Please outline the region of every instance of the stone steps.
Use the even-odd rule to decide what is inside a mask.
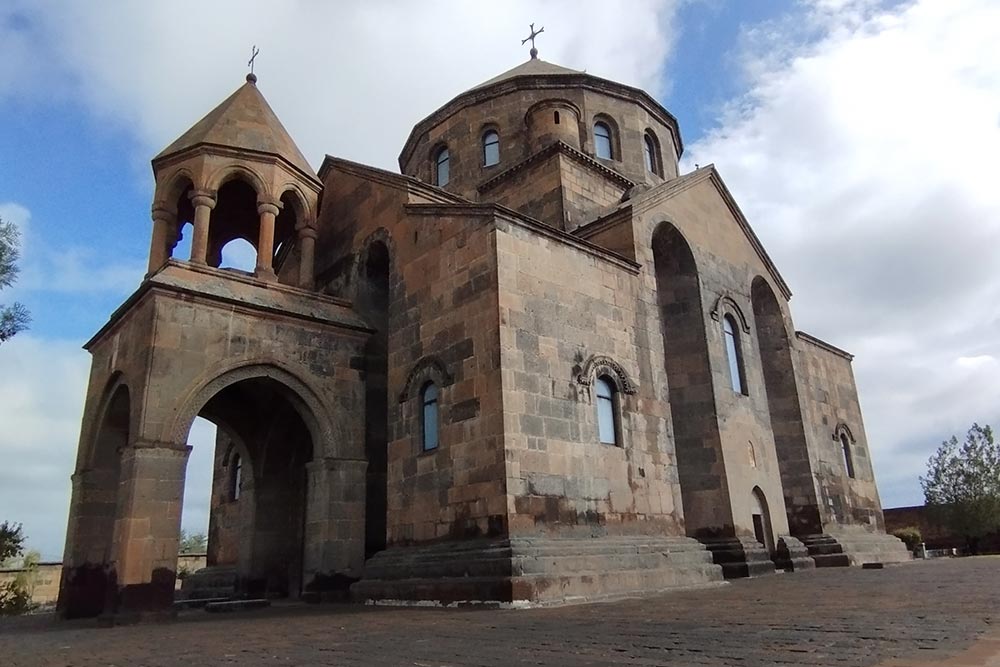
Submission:
[[[683,537],[634,536],[608,536],[592,538],[571,538],[532,536],[500,540],[485,540],[394,548],[381,552],[368,561],[363,578],[351,587],[352,598],[368,601],[389,600],[415,603],[420,600],[432,600],[444,604],[548,604],[577,600],[594,600],[722,582],[721,568],[713,563],[711,553],[695,540]]]

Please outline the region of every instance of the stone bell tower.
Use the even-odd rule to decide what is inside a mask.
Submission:
[[[232,239],[243,238],[256,248],[255,278],[274,281],[276,255],[290,250],[292,239],[297,239],[298,275],[282,276],[282,282],[308,288],[312,281],[315,239],[315,219],[321,183],[256,86],[257,76],[249,73],[245,84],[152,160],[156,186],[152,212],[153,229],[148,272],[153,273],[171,257],[186,223],[193,223],[190,262],[218,268],[222,249]]]
[[[230,503],[228,515],[239,517],[231,567],[233,591],[241,595],[296,597],[337,576],[358,578],[363,563],[365,514],[364,377],[352,360],[361,357],[371,331],[346,301],[321,294],[313,288],[317,206],[323,186],[256,86],[253,76],[152,161],[155,180],[152,238],[147,277],[84,347],[93,355],[73,486],[58,610],[64,617],[170,612],[174,598],[178,545],[191,424],[198,415],[214,423],[232,450],[223,458],[241,463],[241,491],[212,501]],[[219,268],[224,245],[242,238],[257,250],[253,272]],[[191,238],[191,257],[172,257],[180,238]]]

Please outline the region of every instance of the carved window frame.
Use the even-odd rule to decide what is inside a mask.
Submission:
[[[454,378],[443,361],[435,356],[425,356],[416,362],[408,374],[398,398],[402,408],[405,428],[409,431],[416,453],[429,455],[441,450],[445,443],[443,427],[447,422],[445,409],[447,394],[446,389],[454,383]],[[437,446],[430,449],[424,449],[424,399],[426,388],[433,384],[437,390],[436,406],[437,426]]]
[[[849,426],[843,422],[839,422],[832,433],[832,439],[838,444],[842,454],[841,458],[848,478],[853,479],[858,479],[858,474],[853,448],[856,443],[856,440]]]
[[[594,389],[590,392],[593,411],[597,421],[595,421],[596,439],[598,443],[610,446],[624,447],[625,443],[623,395],[635,395],[638,390],[637,386],[624,368],[616,361],[610,357],[602,355],[594,355],[589,358],[577,374],[576,380],[580,385]],[[596,392],[596,384],[598,379],[606,379],[612,387],[612,404],[615,439],[616,443],[603,443],[600,438],[600,419],[598,415],[599,401]]]

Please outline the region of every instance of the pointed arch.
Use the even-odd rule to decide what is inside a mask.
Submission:
[[[846,436],[850,444],[856,444],[856,440],[849,426],[843,422],[839,422],[834,429],[832,435],[832,439],[835,441],[841,441],[841,436]]]

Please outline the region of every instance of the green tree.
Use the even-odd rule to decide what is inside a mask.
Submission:
[[[0,290],[12,285],[17,276],[18,268],[16,263],[20,255],[19,249],[20,233],[15,225],[0,218]],[[26,308],[21,304],[16,302],[9,306],[0,305],[0,344],[26,328],[30,322],[30,316]]]
[[[179,554],[204,554],[207,550],[207,538],[204,534],[198,533],[190,534],[182,530],[180,534]]]
[[[14,524],[4,521],[0,526],[0,564],[4,564],[21,554],[23,548],[24,538],[21,524]]]
[[[927,506],[938,521],[965,538],[971,553],[978,553],[978,545],[981,537],[1000,528],[1000,448],[990,427],[973,424],[962,443],[955,436],[943,442],[928,462],[927,476],[920,478]]]
[[[22,558],[24,537],[20,524],[10,524],[4,521],[0,526],[0,565],[21,570],[14,579],[0,586],[0,616],[22,614],[28,612],[35,606],[32,602],[32,597],[40,555],[35,551],[28,552]]]

